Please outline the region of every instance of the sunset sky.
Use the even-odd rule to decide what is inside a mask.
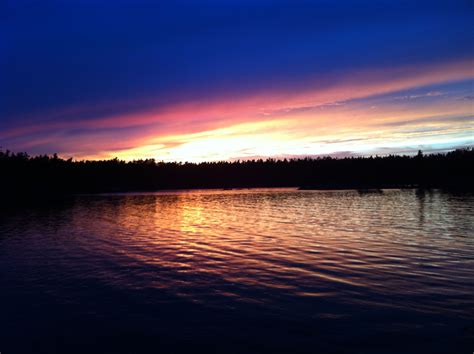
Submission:
[[[327,155],[340,156],[441,151],[474,145],[474,7],[472,1],[297,1],[202,0],[198,1],[103,1],[93,0],[36,1],[11,0],[0,2],[0,145],[2,149],[27,152],[31,155],[56,153],[65,158],[88,159],[118,158],[125,159],[151,158],[168,161],[201,161],[243,159],[259,157],[289,157]]]

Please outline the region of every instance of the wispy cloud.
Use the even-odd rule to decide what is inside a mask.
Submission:
[[[383,134],[390,136],[390,128],[420,124],[468,123],[469,103],[453,105],[445,100],[447,96],[442,91],[428,90],[424,94],[406,95],[433,98],[429,106],[411,106],[417,99],[398,100],[396,105],[391,106],[388,102],[378,102],[374,105],[371,98],[382,94],[396,94],[401,91],[459,79],[466,80],[471,70],[467,61],[434,66],[399,69],[384,72],[365,72],[361,81],[358,73],[354,73],[352,77],[323,89],[309,89],[305,91],[291,92],[278,88],[247,97],[238,97],[234,99],[222,98],[174,103],[150,109],[94,117],[86,107],[71,109],[57,114],[61,117],[71,117],[75,118],[47,120],[42,124],[18,126],[0,131],[0,142],[2,146],[14,145],[17,149],[32,152],[51,152],[55,145],[58,152],[65,155],[86,158],[118,157],[129,159],[144,157],[162,157],[168,160],[193,160],[238,158],[253,155],[265,156],[330,154],[356,145],[358,150],[370,149],[379,143],[378,129],[383,128]],[[85,112],[88,119],[79,119]]]
[[[424,124],[424,125],[429,124],[445,123],[447,124],[468,122],[472,123],[474,128],[474,115],[450,116],[446,116],[440,115],[442,116],[432,116],[413,119],[402,120],[383,122],[375,124],[376,126],[385,127],[393,127],[408,126]]]
[[[468,96],[459,97],[458,100],[465,101],[473,101],[474,99],[474,95],[466,95]]]
[[[445,95],[446,94],[440,91],[431,91],[426,93],[420,94],[408,95],[395,97],[394,99],[397,100],[410,100],[424,98],[432,97],[436,97]]]

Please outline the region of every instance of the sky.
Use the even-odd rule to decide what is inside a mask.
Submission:
[[[33,155],[57,153],[64,158],[87,159],[117,158],[128,160],[150,158],[166,161],[214,161],[273,157],[278,158],[328,155],[339,156],[410,154],[417,151],[436,152],[474,145],[474,4],[473,0],[425,1],[398,1],[200,0],[147,1],[63,0],[1,0],[0,5],[0,148]]]

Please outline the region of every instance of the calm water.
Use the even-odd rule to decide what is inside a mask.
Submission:
[[[0,217],[0,353],[5,354],[24,352],[100,353],[209,352],[329,353],[442,352],[471,353],[474,349],[474,195],[459,195],[436,191],[422,193],[415,190],[388,190],[381,193],[360,194],[356,191],[302,191],[279,190],[189,191],[141,194],[85,196],[47,207],[3,211]]]

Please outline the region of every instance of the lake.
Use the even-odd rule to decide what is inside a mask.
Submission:
[[[253,189],[249,190],[204,190],[86,196],[79,196],[57,203],[2,210],[0,218],[0,353],[152,353],[156,352],[277,353],[464,353],[474,351],[474,195],[410,189],[373,192],[343,191],[306,191],[291,189]]]

